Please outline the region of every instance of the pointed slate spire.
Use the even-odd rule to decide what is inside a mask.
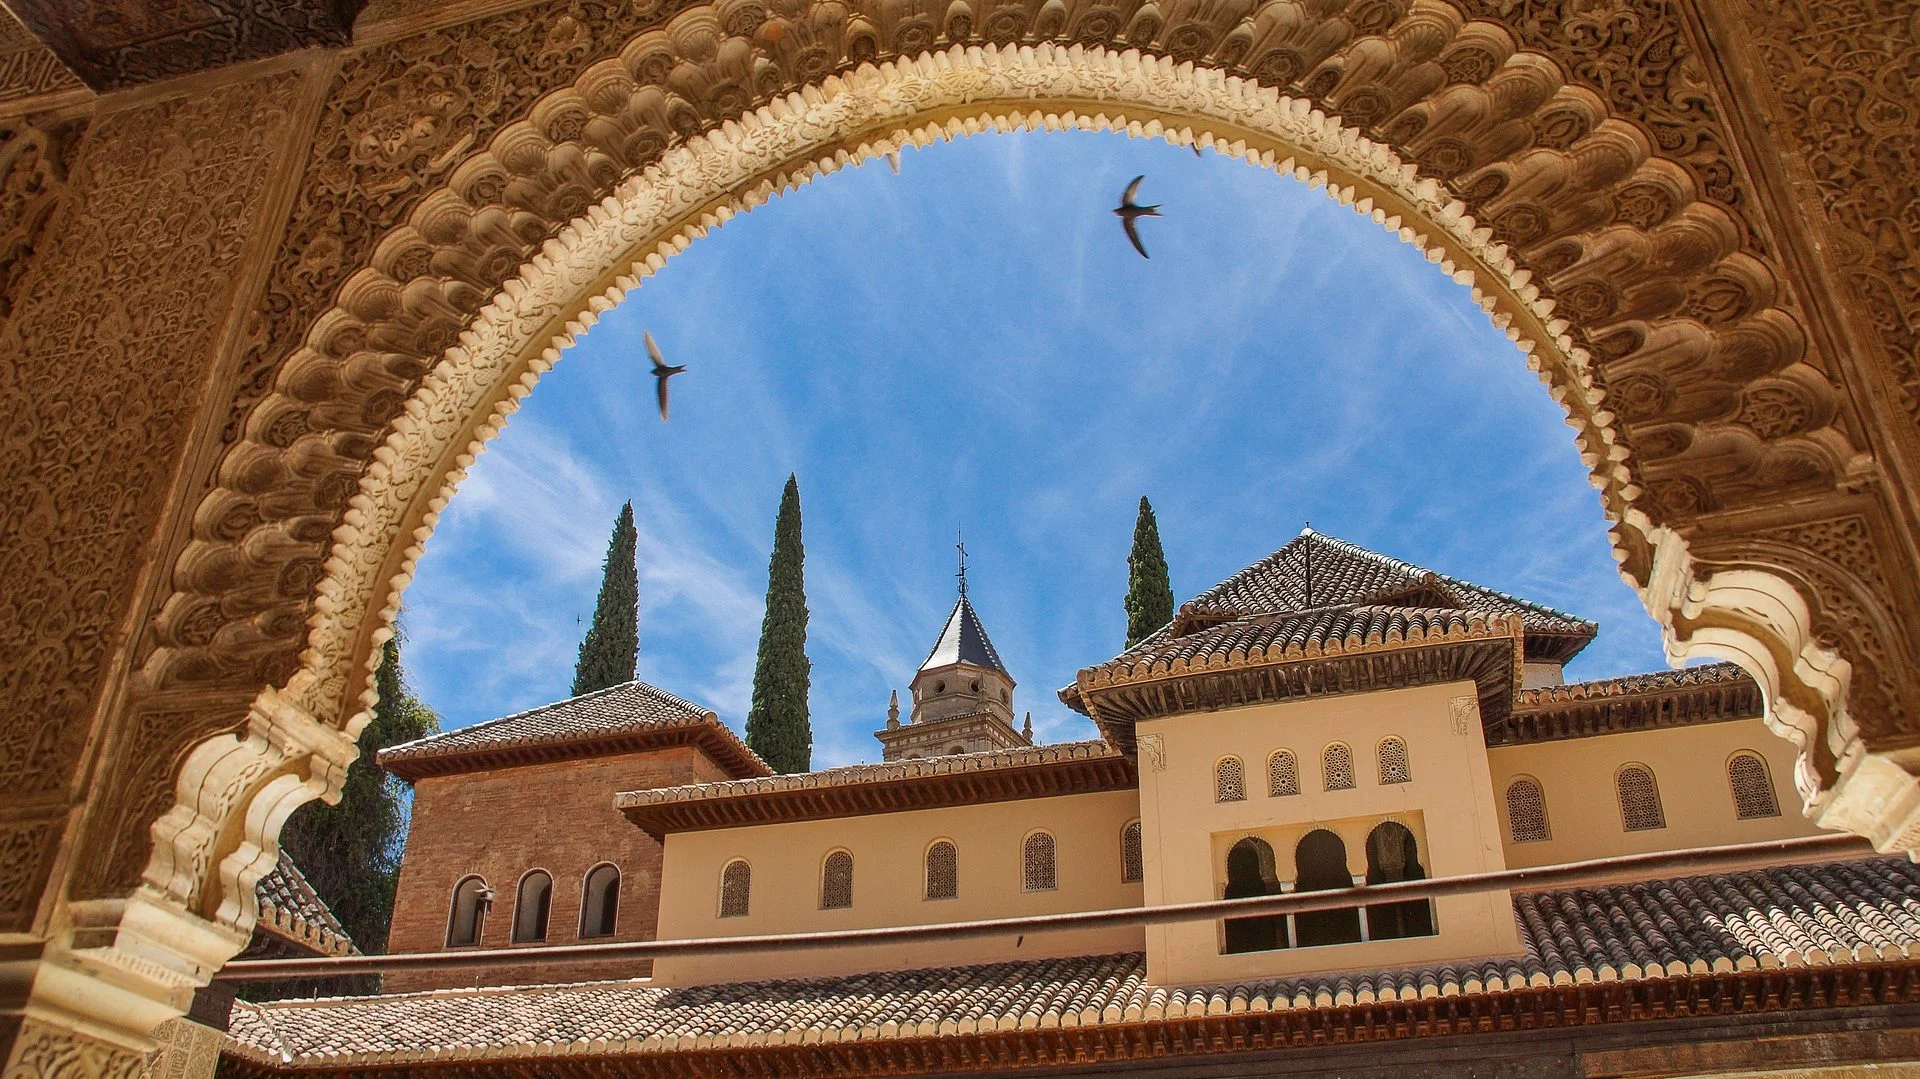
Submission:
[[[1006,673],[1006,669],[996,652],[968,598],[963,594],[957,601],[935,646],[918,670],[924,671],[956,663],[968,663]]]

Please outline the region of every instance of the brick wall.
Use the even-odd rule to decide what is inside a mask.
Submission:
[[[550,873],[554,883],[546,945],[577,943],[584,876],[594,865],[611,861],[622,873],[615,940],[652,940],[657,924],[661,846],[625,819],[612,805],[616,792],[730,778],[697,748],[677,748],[427,778],[416,784],[410,830],[405,847],[388,946],[390,952],[444,951],[452,889],[466,875],[480,873],[496,896],[483,924],[481,948],[509,948],[516,887],[524,874],[537,867]],[[386,977],[384,989],[397,991],[477,985],[549,983],[644,976],[651,971],[650,961],[624,961],[398,973]]]

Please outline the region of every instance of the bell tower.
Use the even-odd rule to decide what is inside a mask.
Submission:
[[[958,598],[937,641],[911,681],[910,722],[900,724],[892,707],[886,729],[875,733],[883,745],[884,761],[1016,747],[1033,743],[1012,725],[1014,681],[1004,667],[968,597],[964,544],[955,544],[959,551]]]

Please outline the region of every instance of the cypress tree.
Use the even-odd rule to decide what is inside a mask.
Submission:
[[[400,780],[379,768],[374,759],[379,750],[438,732],[438,717],[407,688],[401,668],[399,636],[386,642],[374,677],[378,695],[371,720],[358,738],[359,756],[348,768],[340,801],[330,806],[316,800],[293,812],[282,831],[280,845],[363,951],[376,954],[384,949],[391,917],[406,823],[404,786]]]
[[[805,650],[808,615],[804,591],[802,526],[797,477],[789,475],[778,512],[764,616],[755,670],[752,700],[746,727],[746,743],[778,773],[804,772],[810,768],[812,742],[808,709],[810,666]]]
[[[1131,647],[1171,621],[1174,614],[1174,599],[1167,565],[1158,531],[1156,518],[1147,497],[1141,496],[1132,549],[1128,559],[1129,583],[1125,603],[1128,619],[1126,646]]]
[[[636,673],[638,647],[637,624],[637,575],[635,565],[636,532],[631,501],[624,504],[612,533],[592,623],[581,645],[571,693],[575,696],[634,680]]]

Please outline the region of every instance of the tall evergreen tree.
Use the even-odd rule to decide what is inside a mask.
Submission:
[[[810,768],[812,743],[808,707],[810,663],[805,651],[808,614],[804,590],[801,510],[796,476],[789,476],[778,512],[764,616],[755,671],[752,701],[746,728],[746,743],[778,773],[804,772]]]
[[[580,648],[571,692],[574,696],[632,681],[636,674],[638,647],[637,622],[637,575],[635,565],[636,532],[631,501],[625,503],[613,529],[593,619]]]
[[[359,756],[348,768],[340,801],[332,807],[316,800],[295,811],[281,832],[281,846],[362,950],[373,954],[385,949],[406,826],[404,786],[400,780],[379,768],[374,759],[379,750],[435,733],[439,728],[438,717],[407,688],[401,668],[399,636],[386,642],[374,677],[378,695],[371,720],[358,738]]]
[[[1174,599],[1168,570],[1153,510],[1147,498],[1141,497],[1129,560],[1129,583],[1125,603],[1128,619],[1126,646],[1131,647],[1171,621],[1174,614]]]

